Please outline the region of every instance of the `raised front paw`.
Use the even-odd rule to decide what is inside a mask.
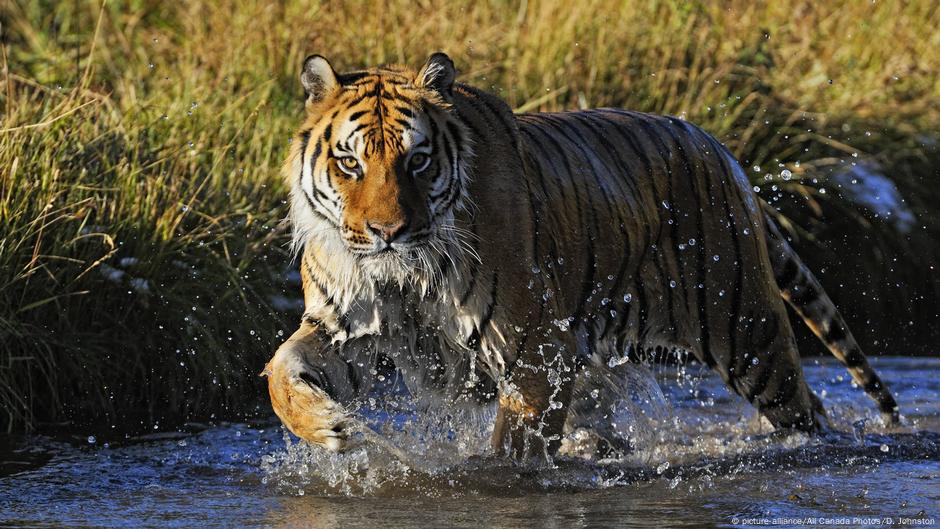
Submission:
[[[269,393],[274,411],[291,432],[307,441],[337,452],[343,451],[346,446],[350,422],[349,417],[343,406],[331,399],[324,389],[328,383],[319,369],[307,363],[303,351],[288,341],[275,354],[265,367],[261,375],[267,377]]]

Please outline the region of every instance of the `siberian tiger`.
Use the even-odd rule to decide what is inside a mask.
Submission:
[[[501,99],[455,81],[455,66],[445,54],[435,52],[418,73],[397,65],[338,74],[321,55],[306,58],[300,78],[306,94],[306,116],[291,146],[283,171],[289,185],[293,242],[300,259],[306,309],[300,327],[265,366],[274,411],[299,438],[340,451],[348,440],[348,406],[369,389],[377,357],[392,359],[414,393],[435,401],[473,405],[499,400],[492,441],[495,453],[555,452],[559,445],[576,380],[585,372],[602,373],[630,352],[661,348],[686,351],[710,367],[776,427],[815,431],[824,426],[825,410],[806,382],[783,300],[789,302],[878,405],[886,421],[897,421],[899,408],[888,389],[871,368],[832,302],[768,217],[737,161],[719,141],[685,120],[611,108],[555,113],[514,114]]]

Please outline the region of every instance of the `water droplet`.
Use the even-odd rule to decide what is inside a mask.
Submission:
[[[691,246],[695,246],[697,243],[696,239],[692,238],[693,239],[689,239],[688,244]]]
[[[752,168],[753,171],[759,173],[761,170],[760,166],[758,165],[754,165]]]
[[[677,285],[677,284],[675,280],[671,280],[669,281],[669,285],[671,288],[675,288]]]
[[[623,298],[624,302],[629,303],[632,301],[632,294],[628,293],[623,296]]]
[[[718,262],[720,259],[719,255],[715,254],[712,259],[714,260],[712,261]]]
[[[887,444],[883,444],[880,446],[880,450],[885,453],[889,452],[890,449],[888,445]]]
[[[759,360],[757,357],[754,357],[751,362],[753,366],[754,365],[758,365],[760,361]]]
[[[784,169],[781,173],[781,177],[785,180],[790,180],[792,177],[792,172],[786,169]]]
[[[95,444],[96,442],[96,437],[94,436],[88,436],[87,438],[87,442],[90,444]]]
[[[657,465],[656,472],[657,474],[661,474],[667,470],[670,466],[670,465],[669,461],[661,463],[658,467]]]

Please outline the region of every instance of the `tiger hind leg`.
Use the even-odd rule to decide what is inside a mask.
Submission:
[[[749,355],[760,360],[756,363],[752,363],[740,379],[734,380],[732,387],[743,396],[765,417],[777,428],[789,428],[812,432],[819,432],[825,430],[828,424],[826,412],[820,400],[809,387],[803,374],[799,355],[788,323],[778,334],[769,348],[765,350],[766,354]]]

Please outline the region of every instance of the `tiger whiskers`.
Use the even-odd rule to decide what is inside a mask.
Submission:
[[[439,230],[449,236],[448,239],[457,245],[457,249],[473,258],[478,264],[482,264],[482,260],[473,244],[468,239],[480,241],[480,237],[471,231],[452,224],[444,224],[439,226]]]

